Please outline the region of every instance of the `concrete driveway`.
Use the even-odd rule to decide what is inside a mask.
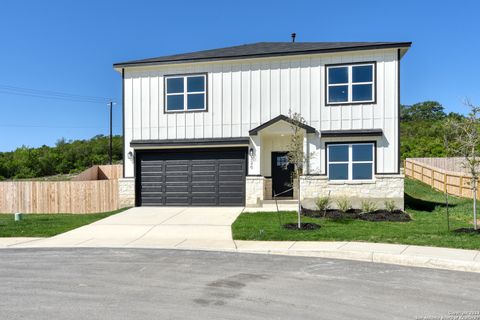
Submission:
[[[188,246],[200,240],[205,245],[222,245],[228,248],[234,246],[231,231],[231,225],[242,211],[244,207],[136,207],[68,232],[50,238],[29,243],[28,246],[49,247],[100,247],[104,246],[113,247],[175,247]]]

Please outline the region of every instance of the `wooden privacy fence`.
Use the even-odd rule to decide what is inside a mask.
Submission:
[[[72,181],[78,181],[99,180],[111,180],[118,179],[122,177],[123,165],[96,165],[84,171],[72,179]]]
[[[13,213],[17,212],[28,213],[90,213],[112,211],[119,208],[119,201],[118,172],[121,172],[121,164],[120,166],[99,166],[93,167],[85,171],[71,181],[12,181],[0,182],[0,213]],[[113,179],[108,179],[104,172],[108,172]],[[99,169],[103,167],[103,176],[100,175]],[[78,180],[79,177],[85,180]]]
[[[404,164],[405,176],[419,180],[442,192],[447,192],[452,195],[463,197],[472,198],[471,182],[472,178],[461,165],[461,158],[407,158]],[[476,198],[480,198],[480,193],[478,189]]]

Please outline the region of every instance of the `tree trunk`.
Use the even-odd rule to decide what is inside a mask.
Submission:
[[[298,177],[298,183],[297,181],[298,187],[298,214],[297,212],[298,218],[298,228],[301,229],[301,208],[300,191],[300,177]]]
[[[474,230],[477,230],[477,183],[474,177],[473,188],[473,216]]]

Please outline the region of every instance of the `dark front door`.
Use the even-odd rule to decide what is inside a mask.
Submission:
[[[277,195],[280,197],[293,197],[293,189],[292,178],[294,166],[288,162],[287,152],[272,152],[272,196]]]

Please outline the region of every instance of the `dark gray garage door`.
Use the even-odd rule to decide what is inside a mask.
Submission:
[[[164,205],[179,206],[243,206],[245,202],[246,148],[243,149],[217,149],[213,150],[205,149],[183,151],[178,149],[174,150],[150,151],[140,151],[136,153],[136,184],[137,206],[160,206]]]

